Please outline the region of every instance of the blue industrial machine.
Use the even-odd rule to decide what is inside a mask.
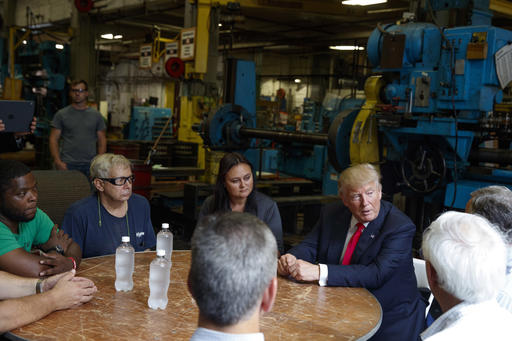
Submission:
[[[380,95],[373,114],[368,120],[376,120],[381,141],[380,150],[381,162],[394,163],[398,169],[400,186],[395,189],[420,194],[427,200],[443,202],[446,207],[463,209],[472,190],[495,183],[512,184],[512,171],[505,169],[512,161],[512,153],[509,148],[512,137],[507,112],[501,116],[496,115],[497,104],[502,102],[503,92],[498,78],[495,57],[497,52],[512,41],[512,32],[491,26],[491,15],[488,1],[470,1],[428,2],[434,11],[450,8],[472,8],[468,27],[442,28],[430,23],[405,22],[399,25],[393,24],[376,27],[368,41],[368,57],[378,75],[373,76],[374,90]],[[494,148],[483,148],[485,142]]]
[[[332,163],[331,159],[347,153],[334,151],[336,140],[343,144],[348,143],[351,126],[342,120],[335,118],[332,112],[323,112],[319,115],[314,113],[306,113],[308,131],[295,131],[264,129],[256,128],[255,87],[255,71],[253,62],[229,59],[226,84],[228,84],[224,100],[225,104],[209,115],[200,127],[200,132],[206,144],[213,150],[242,150],[255,166],[264,165],[275,171],[277,161],[277,170],[290,175],[302,177],[317,181],[322,184],[322,194],[337,194],[337,172],[331,164],[346,164],[340,161]],[[277,149],[250,150],[256,147],[256,138],[268,140],[279,143]],[[323,124],[332,120],[337,124],[331,124],[329,134],[320,132]],[[340,102],[339,110],[343,110],[345,106],[357,106],[361,102],[345,101],[344,105]],[[351,113],[352,119],[357,113],[357,109],[344,110],[343,117]]]
[[[128,139],[144,141],[153,141],[158,137],[172,113],[170,108],[161,108],[142,106],[134,106],[132,109],[132,113],[129,125]],[[168,138],[172,137],[172,129],[171,131],[172,124],[168,124],[166,129],[162,137]]]

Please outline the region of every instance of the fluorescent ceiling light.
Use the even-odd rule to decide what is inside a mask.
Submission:
[[[301,79],[299,78],[297,78],[293,80],[295,81],[293,82],[297,83],[301,83]]]
[[[336,50],[347,51],[360,50],[364,50],[364,47],[358,46],[343,45],[340,45],[336,46],[329,46],[330,49]]]
[[[64,49],[64,45],[60,44],[55,44],[55,48],[58,49]]]
[[[344,5],[353,5],[366,6],[378,4],[385,3],[388,1],[386,0],[343,0],[342,3]]]
[[[108,34],[103,34],[102,33],[101,38],[108,39],[113,39],[114,37],[112,33],[106,33]]]
[[[113,39],[121,39],[124,37],[122,35],[118,34],[114,36],[113,35]]]

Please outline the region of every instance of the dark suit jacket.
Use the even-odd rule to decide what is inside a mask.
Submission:
[[[415,226],[409,218],[389,202],[382,201],[378,217],[366,226],[355,248],[350,265],[340,265],[340,260],[352,215],[341,201],[325,206],[315,227],[302,243],[289,251],[298,258],[313,263],[327,264],[328,268],[327,286],[365,287],[373,293],[382,306],[383,316],[381,327],[372,340],[417,340],[419,334],[424,328],[425,305],[417,288],[412,259],[412,240],[415,233]]]
[[[0,133],[0,152],[14,152],[19,150],[20,149],[16,142],[16,141],[13,134],[11,133]]]

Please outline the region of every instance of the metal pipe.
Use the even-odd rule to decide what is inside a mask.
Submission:
[[[239,135],[242,137],[249,137],[258,138],[269,139],[276,142],[295,142],[308,143],[318,145],[327,145],[328,141],[328,134],[301,133],[295,132],[277,131],[260,129],[241,127],[239,130]]]
[[[502,149],[480,148],[470,152],[469,160],[475,162],[484,162],[504,164],[512,164],[512,150]]]

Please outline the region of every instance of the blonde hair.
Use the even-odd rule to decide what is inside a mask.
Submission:
[[[380,173],[376,167],[368,163],[363,163],[352,166],[344,170],[340,175],[338,181],[338,193],[342,193],[343,188],[349,187],[360,187],[372,182],[377,182],[380,191],[381,187],[380,181],[381,177]]]
[[[131,168],[131,162],[124,156],[119,154],[105,153],[96,156],[91,162],[90,169],[90,175],[91,179],[100,178],[107,178],[110,176],[110,172],[113,167],[116,166],[123,168]]]

